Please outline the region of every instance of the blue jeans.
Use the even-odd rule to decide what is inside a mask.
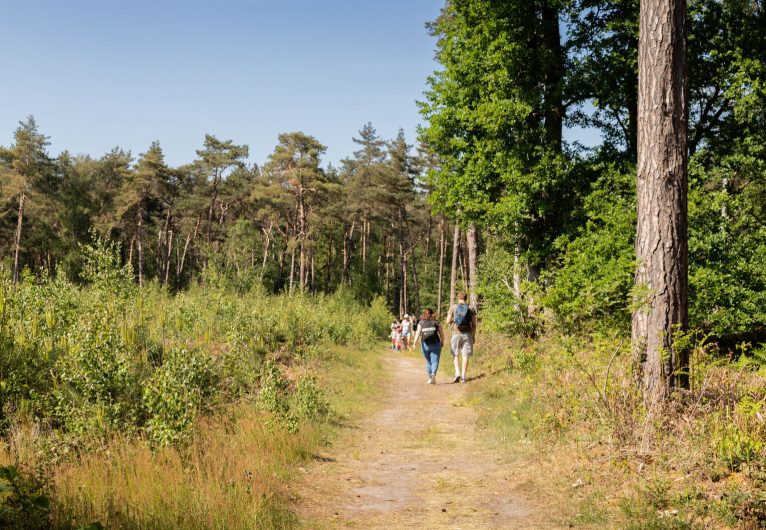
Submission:
[[[436,375],[438,367],[442,345],[438,342],[431,344],[422,341],[421,346],[422,352],[426,360],[426,365],[429,377]]]

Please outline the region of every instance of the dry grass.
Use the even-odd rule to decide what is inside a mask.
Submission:
[[[316,372],[333,412],[329,419],[313,424],[304,423],[296,434],[272,425],[266,414],[247,401],[229,407],[224,415],[205,419],[197,425],[191,440],[186,447],[153,449],[146,440],[127,437],[113,439],[99,449],[46,465],[44,471],[51,479],[53,495],[52,516],[54,528],[75,528],[97,522],[111,529],[217,529],[292,528],[299,524],[289,507],[288,486],[298,463],[310,458],[333,438],[341,425],[368,411],[374,404],[380,376],[378,355],[349,348],[337,348],[300,369]],[[13,464],[28,468],[36,464],[45,453],[40,449],[52,441],[33,428],[18,428],[10,442],[0,450],[0,464]]]
[[[615,528],[759,528],[766,523],[766,476],[762,470],[766,446],[766,380],[755,370],[719,362],[715,352],[701,345],[696,348],[692,391],[679,392],[663,406],[648,410],[634,387],[627,344],[611,337],[586,340],[547,336],[535,341],[511,341],[495,337],[478,345],[477,369],[487,374],[472,387],[474,401],[485,410],[484,420],[512,457],[537,459],[537,465],[529,473],[530,488],[547,493],[565,515],[560,524],[578,527]]]

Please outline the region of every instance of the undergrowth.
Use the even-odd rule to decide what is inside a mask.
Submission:
[[[40,529],[113,528],[284,528],[296,525],[285,488],[295,463],[308,457],[330,438],[333,429],[359,410],[352,402],[375,392],[377,358],[367,353],[387,328],[389,316],[382,299],[365,308],[343,293],[322,297],[265,295],[259,291],[239,292],[211,285],[198,285],[175,295],[155,286],[135,287],[128,271],[115,268],[114,248],[89,249],[86,271],[89,284],[81,287],[60,278],[27,279],[19,284],[0,281],[0,467],[0,527]]]
[[[766,528],[766,363],[762,362],[763,349],[744,345],[737,362],[725,357],[703,339],[691,337],[692,356],[691,389],[676,391],[662,407],[647,408],[635,384],[628,341],[616,336],[594,335],[586,338],[547,336],[534,340],[485,337],[478,346],[478,369],[493,374],[472,387],[473,396],[485,407],[484,421],[491,426],[509,455],[524,454],[539,466],[532,480],[556,493],[562,514],[561,526],[640,529],[663,528]]]

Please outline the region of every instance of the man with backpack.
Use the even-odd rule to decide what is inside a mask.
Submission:
[[[469,357],[472,355],[476,333],[477,317],[475,308],[469,307],[466,293],[461,291],[457,295],[457,304],[452,305],[449,309],[447,319],[447,323],[450,327],[452,331],[451,344],[451,349],[453,356],[455,371],[454,383],[465,383]],[[460,361],[462,355],[462,366]]]

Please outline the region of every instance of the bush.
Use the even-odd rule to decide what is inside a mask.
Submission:
[[[143,402],[147,415],[146,430],[151,441],[159,445],[170,445],[183,440],[189,433],[195,419],[200,412],[205,412],[210,409],[212,397],[218,393],[219,375],[218,365],[209,354],[195,350],[188,351],[180,348],[173,348],[163,355],[161,366],[157,368],[144,385],[143,390]]]

